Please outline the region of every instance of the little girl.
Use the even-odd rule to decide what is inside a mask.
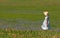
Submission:
[[[45,18],[41,27],[43,30],[47,30],[51,27],[50,26],[49,20],[48,11],[44,11],[43,13],[45,16]]]

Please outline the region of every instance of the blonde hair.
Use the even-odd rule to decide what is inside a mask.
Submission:
[[[43,13],[46,17],[48,15],[48,11],[44,11]]]

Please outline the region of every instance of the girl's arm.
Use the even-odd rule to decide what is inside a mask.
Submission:
[[[48,26],[48,16],[46,20],[47,20],[46,22],[47,27]]]

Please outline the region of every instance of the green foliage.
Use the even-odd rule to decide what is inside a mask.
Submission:
[[[0,0],[0,19],[4,19],[2,20],[8,19],[12,19],[21,18],[25,20],[34,21],[40,21],[44,19],[44,17],[42,13],[44,10],[48,10],[49,11],[50,21],[51,27],[58,28],[60,28],[60,20],[59,22],[60,18],[60,1],[58,0]],[[0,29],[0,38],[60,38],[60,33],[56,31],[50,31],[52,30],[45,31],[41,31],[43,30],[39,31],[21,31],[10,29],[6,30],[8,29]],[[10,23],[15,22],[15,20],[14,20]],[[0,22],[0,24],[1,24],[1,23]],[[8,24],[8,23],[7,22],[7,24]],[[27,25],[26,26],[27,28]],[[56,30],[57,30],[57,29],[56,28]]]
[[[50,30],[44,31],[43,30],[37,31],[28,30],[22,31],[24,30],[19,30],[7,29],[1,29],[0,32],[0,38],[55,38],[53,37],[58,38],[56,37],[60,38],[60,32]]]

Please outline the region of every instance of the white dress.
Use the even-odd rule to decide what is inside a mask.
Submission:
[[[41,27],[43,30],[48,30],[49,20],[48,21],[49,17],[47,16],[46,16]],[[48,22],[48,23],[47,24],[47,22]]]

